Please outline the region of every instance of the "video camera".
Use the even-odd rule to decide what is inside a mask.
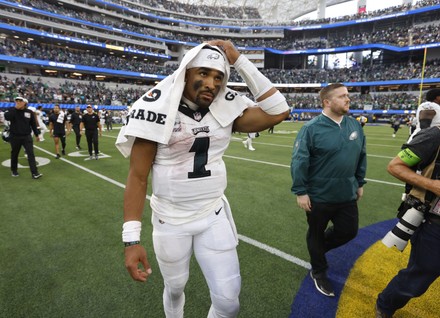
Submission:
[[[398,215],[397,215],[400,219],[399,221],[392,230],[388,232],[382,240],[382,243],[388,247],[396,246],[398,250],[403,251],[407,245],[409,239],[410,239],[414,232],[420,225],[423,222],[425,213],[429,211],[430,206],[422,202],[418,199],[411,195],[407,195],[406,199],[400,206],[398,210]]]

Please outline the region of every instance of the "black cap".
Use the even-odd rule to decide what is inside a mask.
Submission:
[[[437,88],[429,90],[426,94],[426,100],[430,102],[432,102],[437,98],[435,97],[440,96],[440,89],[438,88]]]

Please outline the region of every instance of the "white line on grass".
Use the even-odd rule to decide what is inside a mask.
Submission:
[[[388,159],[392,159],[395,157],[387,156],[375,155],[367,154],[367,157],[372,157],[383,158]]]
[[[240,240],[266,251],[272,254],[280,257],[286,260],[303,267],[310,270],[311,268],[311,264],[305,261],[274,248],[247,237],[240,234],[238,236]]]
[[[290,168],[290,165],[279,164],[263,161],[252,159],[245,158],[233,156],[225,155],[223,156],[229,158],[234,159],[248,161],[258,163],[281,167]],[[404,185],[400,183],[389,182],[380,180],[366,178],[365,180],[367,181],[384,184],[403,187]]]
[[[285,260],[308,269],[311,269],[311,265],[305,261],[274,248],[262,243],[247,237],[243,235],[239,234],[239,239],[247,243],[279,257]],[[122,188],[125,188],[125,185],[92,170],[84,167],[76,163],[71,161],[64,158],[60,158],[60,160],[74,166],[102,179],[115,185]],[[34,145],[34,149],[35,148],[55,158],[54,154],[40,147]],[[149,196],[145,196],[148,200],[152,197]]]

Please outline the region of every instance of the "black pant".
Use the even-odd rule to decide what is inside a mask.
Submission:
[[[306,212],[307,216],[307,220],[309,227],[306,238],[308,249],[310,256],[313,274],[317,276],[324,274],[328,267],[325,253],[332,249],[340,246],[351,240],[357,235],[358,227],[358,209],[356,200],[349,202],[334,204],[312,202],[312,207],[311,212]],[[327,228],[329,221],[331,221],[333,225]]]
[[[99,151],[98,146],[98,131],[96,130],[86,130],[86,132],[85,132],[88,145],[89,156],[90,155],[91,157],[93,153],[93,149],[94,147],[95,155],[98,155]]]
[[[31,135],[25,136],[12,136],[10,141],[11,147],[11,172],[17,172],[18,164],[18,158],[21,147],[24,147],[25,151],[27,155],[30,168],[32,174],[38,174],[38,170],[37,167],[34,153],[33,148],[33,140]]]
[[[76,136],[76,146],[80,146],[81,135],[80,126],[78,125],[74,125],[73,128],[74,131]]]

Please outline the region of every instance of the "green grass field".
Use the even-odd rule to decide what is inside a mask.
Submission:
[[[144,217],[142,240],[147,249],[154,273],[146,284],[133,282],[124,268],[123,251],[121,240],[123,189],[128,169],[128,160],[123,158],[114,146],[118,130],[103,133],[99,148],[105,156],[98,160],[85,160],[88,156],[84,150],[78,154],[74,147],[74,135],[68,136],[67,155],[55,161],[53,142],[47,134],[44,142],[34,144],[43,177],[37,181],[32,179],[28,168],[19,169],[20,177],[12,179],[9,167],[4,166],[10,155],[9,144],[0,142],[0,205],[0,317],[162,317],[162,279],[154,257],[151,241],[150,209],[147,201]],[[306,223],[304,213],[296,207],[296,198],[291,194],[290,163],[293,141],[302,124],[286,122],[275,127],[275,134],[262,133],[254,142],[255,152],[247,151],[241,143],[245,135],[236,134],[224,158],[228,171],[228,187],[226,194],[230,202],[241,241],[238,248],[241,263],[242,284],[240,317],[270,318],[277,317],[288,317],[293,299],[307,273],[308,255],[305,243]],[[368,160],[367,183],[360,205],[360,228],[393,218],[404,186],[386,172],[386,165],[397,153],[408,136],[408,130],[404,126],[393,139],[390,126],[366,126]],[[185,318],[206,317],[210,304],[208,289],[195,260],[186,291]],[[27,167],[27,162],[22,153],[19,162]],[[86,141],[83,136],[82,147],[86,149]]]

